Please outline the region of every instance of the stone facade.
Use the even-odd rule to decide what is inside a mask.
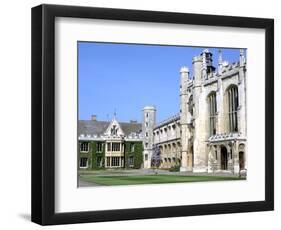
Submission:
[[[156,120],[155,115],[156,117],[156,110],[154,106],[147,106],[143,108],[142,130],[143,144],[143,158],[144,168],[150,168],[151,166],[151,162],[153,150],[153,144],[154,140],[153,133],[153,129],[155,125]]]
[[[193,58],[193,77],[191,75],[188,67],[181,67],[180,72],[180,83],[179,88],[180,104],[179,113],[167,119],[156,124],[156,108],[152,106],[145,106],[142,111],[142,123],[133,122],[125,123],[119,123],[115,118],[110,122],[97,121],[96,116],[92,116],[92,121],[79,121],[79,168],[93,168],[97,167],[112,168],[152,168],[152,157],[156,150],[160,152],[160,168],[170,168],[174,166],[179,166],[181,171],[204,172],[229,172],[237,174],[242,170],[247,168],[247,155],[246,149],[247,145],[246,100],[246,61],[244,50],[240,50],[240,57],[238,61],[231,64],[223,60],[220,50],[217,69],[213,66],[212,53],[205,49],[201,54]]]
[[[78,139],[79,143],[79,157],[78,166],[80,169],[119,168],[139,168],[143,167],[143,150],[142,145],[143,141],[141,133],[141,124],[134,121],[126,123],[120,123],[114,118],[111,122],[101,121],[97,121],[96,116],[92,116],[92,120],[83,121],[79,121],[79,135]]]
[[[163,168],[170,168],[170,167],[180,163],[181,159],[181,142],[180,125],[179,114],[176,115],[168,119],[161,122],[155,126],[153,131],[154,145],[159,147],[161,154],[161,162],[160,167]]]
[[[153,139],[149,138],[149,146],[159,146],[161,154],[161,168],[168,168],[179,163],[181,171],[206,172],[223,171],[238,174],[242,169],[246,169],[247,162],[246,151],[246,61],[244,54],[244,49],[240,51],[240,60],[231,64],[222,60],[222,55],[219,50],[219,54],[217,72],[212,63],[212,53],[205,49],[200,55],[193,58],[193,76],[190,76],[190,70],[186,67],[182,67],[180,71],[180,113],[170,118],[155,125],[153,129]],[[147,168],[150,168],[149,160],[143,165]],[[156,115],[156,109],[152,114]],[[152,121],[155,122],[155,116]]]

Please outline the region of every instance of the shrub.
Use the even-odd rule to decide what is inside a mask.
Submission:
[[[173,166],[168,170],[171,172],[179,172],[180,170],[180,164],[179,166],[178,164]]]

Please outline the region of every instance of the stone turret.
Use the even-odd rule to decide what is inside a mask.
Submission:
[[[202,59],[202,76],[204,80],[206,80],[210,77],[208,76],[214,69],[214,68],[212,64],[212,53],[207,49],[206,49],[201,53]]]
[[[246,62],[246,59],[244,53],[244,49],[240,49],[240,58],[239,56],[240,67],[245,66]]]
[[[205,154],[206,150],[205,140],[207,136],[206,129],[206,122],[207,110],[206,106],[201,106],[205,104],[206,96],[207,96],[202,83],[208,79],[209,74],[211,74],[214,69],[212,65],[212,55],[206,48],[200,55],[193,58],[193,72],[194,76],[193,95],[194,110],[193,114],[194,126],[194,130],[193,139],[194,137],[193,146],[194,153],[193,160],[193,172],[206,172],[206,165],[207,159]]]
[[[151,168],[151,160],[153,152],[153,129],[155,125],[156,121],[156,110],[154,106],[147,106],[145,107],[144,107],[142,111],[143,111],[142,131],[143,137],[143,156],[144,168]]]
[[[246,94],[246,80],[247,76],[246,69],[246,60],[245,53],[244,49],[240,49],[239,66],[240,64],[239,73],[239,83],[238,85],[239,101],[240,108],[238,113],[239,117],[238,130],[243,134],[241,135],[247,136],[247,127],[245,122],[247,118],[247,108],[246,103],[247,105]]]
[[[193,57],[192,63],[193,65],[194,87],[199,86],[201,85],[202,79],[202,73],[201,75],[202,67],[202,58],[200,55],[198,56]]]
[[[181,68],[180,73],[180,115],[181,135],[181,154],[182,158],[181,162],[181,166],[180,170],[182,171],[186,171],[191,170],[189,166],[188,159],[188,139],[189,135],[188,126],[188,103],[187,103],[189,98],[188,87],[188,83],[190,82],[189,69],[185,66]]]
[[[221,75],[222,73],[223,64],[222,53],[220,49],[218,52],[218,74]]]

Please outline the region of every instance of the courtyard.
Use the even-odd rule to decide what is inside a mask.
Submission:
[[[247,179],[245,177],[241,177],[228,173],[222,172],[213,174],[203,173],[181,172],[170,172],[167,170],[155,170],[151,169],[133,170],[117,170],[104,170],[82,171],[79,172],[79,187],[103,186],[126,185],[151,184],[176,183],[202,182],[213,181],[224,181],[243,180]]]

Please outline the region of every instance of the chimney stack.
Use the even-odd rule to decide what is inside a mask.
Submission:
[[[91,115],[91,120],[93,121],[97,121],[97,115]]]

